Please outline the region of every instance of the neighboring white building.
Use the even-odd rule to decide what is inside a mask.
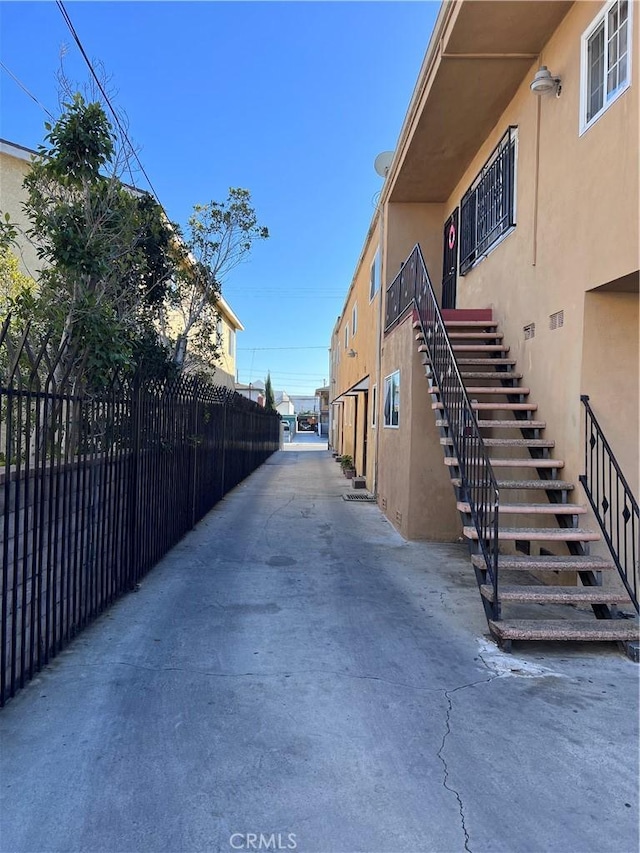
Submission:
[[[250,400],[258,403],[263,406],[265,405],[265,392],[263,383],[259,382],[246,384],[244,383],[236,383],[235,388],[236,392]]]
[[[291,416],[296,413],[293,401],[285,391],[284,391],[274,393],[275,405],[276,410],[282,417],[287,415]]]

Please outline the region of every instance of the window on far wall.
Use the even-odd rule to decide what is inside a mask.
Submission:
[[[228,338],[228,352],[231,357],[235,357],[235,329],[230,328]]]
[[[352,311],[352,337],[355,336],[357,329],[357,304],[354,304]]]
[[[349,324],[347,323],[345,327],[344,340],[344,346],[345,350],[347,350],[349,345]]]
[[[581,55],[581,133],[587,129],[630,84],[631,11],[632,5],[626,0],[614,0],[605,6],[582,36]]]
[[[460,209],[460,274],[465,275],[472,266],[483,257],[498,239],[515,225],[515,175],[517,128],[510,126],[461,200]]]
[[[377,419],[377,386],[375,383],[372,387],[372,408],[371,425],[374,429],[376,427]]]
[[[378,249],[374,257],[370,270],[370,290],[369,299],[372,300],[379,289],[380,285],[380,254]]]
[[[399,402],[400,380],[400,372],[398,371],[384,378],[384,427],[398,427],[399,423]]]

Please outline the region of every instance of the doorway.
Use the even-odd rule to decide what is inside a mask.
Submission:
[[[441,307],[445,309],[452,309],[456,307],[457,273],[459,207],[456,208],[445,224],[443,236],[443,269]]]

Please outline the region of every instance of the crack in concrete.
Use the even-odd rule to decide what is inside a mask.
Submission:
[[[143,664],[125,661],[115,661],[111,660],[97,663],[77,664],[66,663],[66,667],[75,669],[90,668],[99,668],[107,666],[125,666],[150,672],[172,672],[201,675],[214,678],[244,678],[248,677],[261,678],[272,678],[311,675],[320,675],[333,676],[357,680],[365,680],[378,682],[419,692],[430,693],[447,693],[441,688],[427,687],[396,681],[379,676],[358,674],[338,671],[317,669],[301,670],[290,670],[274,672],[259,672],[255,671],[239,672],[214,672],[186,667],[148,666]],[[461,688],[455,688],[453,692]]]
[[[465,816],[464,805],[459,791],[448,784],[449,776],[449,768],[443,754],[448,736],[451,734],[451,715],[453,708],[453,703],[450,695],[455,692],[482,684],[489,684],[501,675],[496,673],[489,678],[479,680],[457,687],[452,690],[444,690],[442,692],[447,702],[447,709],[445,721],[445,730],[439,750],[436,754],[443,766],[443,787],[455,795],[457,802],[460,816],[461,826],[464,836],[464,850],[468,853],[472,853],[470,846],[470,838],[466,823]]]
[[[296,498],[296,494],[294,493],[291,498],[282,505],[276,508],[267,518],[264,523],[263,528],[265,538],[265,542],[271,547],[271,543],[269,539],[269,531],[268,527],[271,520],[277,513],[283,510],[293,502]]]

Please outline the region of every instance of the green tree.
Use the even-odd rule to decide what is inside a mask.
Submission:
[[[275,411],[275,401],[270,374],[270,372],[268,372],[265,382],[265,410],[271,412]]]
[[[17,258],[6,245],[4,247],[0,245],[0,321],[8,314],[12,314],[22,326],[28,320],[33,311],[36,297],[36,288],[34,280],[29,276],[21,272]]]
[[[125,368],[133,365],[136,352],[147,349],[155,337],[150,333],[176,265],[173,233],[158,204],[150,196],[125,186],[120,178],[126,157],[99,102],[87,103],[79,93],[64,104],[60,118],[52,125],[46,123],[47,134],[24,184],[28,194],[25,209],[32,227],[28,233],[43,263],[35,309],[54,331],[54,340],[62,352],[60,371],[82,364],[94,382],[110,374],[114,367]],[[68,363],[73,353],[77,365]]]
[[[187,364],[187,353],[200,364],[210,364],[219,355],[219,344],[216,329],[219,316],[216,306],[223,285],[232,270],[247,259],[255,242],[267,239],[269,235],[268,229],[259,224],[248,189],[230,188],[226,201],[195,205],[183,243],[185,254],[172,285],[169,304],[174,316],[174,323],[168,320],[165,333],[173,344],[173,360],[178,370],[183,370]]]

